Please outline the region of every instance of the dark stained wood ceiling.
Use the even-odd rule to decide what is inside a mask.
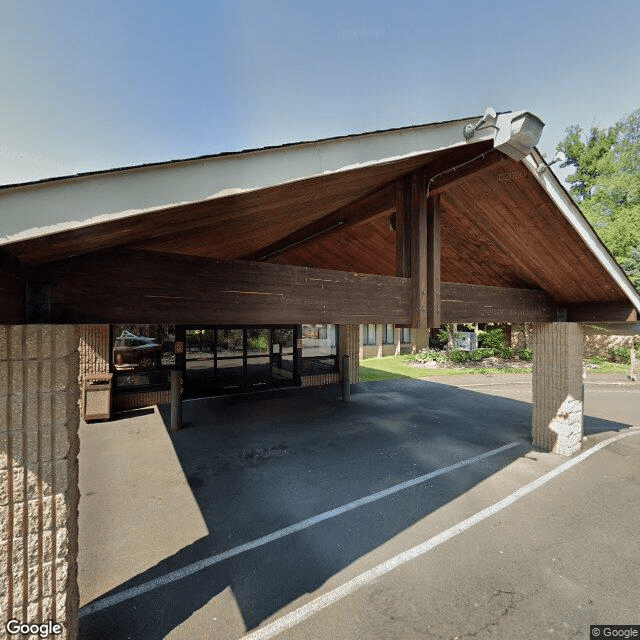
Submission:
[[[27,264],[37,265],[113,247],[122,247],[227,260],[241,259],[268,246],[420,168],[430,171],[453,166],[491,148],[483,143],[308,179],[284,185],[181,206],[11,244],[6,248]],[[626,296],[561,213],[531,172],[521,163],[506,157],[439,190],[441,194],[442,281],[449,282],[545,290],[559,303],[626,300]],[[386,213],[352,228],[317,237],[267,259],[273,263],[394,276],[396,272],[396,237]]]

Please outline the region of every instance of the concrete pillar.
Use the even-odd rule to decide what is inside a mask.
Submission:
[[[338,346],[340,373],[342,377],[342,356],[349,355],[349,365],[350,369],[349,374],[351,385],[359,383],[359,370],[361,343],[360,325],[339,325]]]
[[[395,351],[395,355],[397,356],[401,354],[401,343],[402,329],[396,328],[394,326],[394,335]]]
[[[0,610],[3,624],[12,617],[23,623],[40,623],[52,620],[63,625],[63,631],[57,638],[74,639],[77,635],[77,618],[79,602],[77,579],[78,470],[77,459],[79,444],[78,333],[74,326],[29,325],[25,326],[0,326]]]
[[[376,324],[376,337],[377,357],[379,358],[383,356],[383,335],[384,325],[380,324]]]
[[[580,325],[573,323],[555,323],[551,324],[536,324],[534,328],[533,351],[533,409],[532,442],[533,446],[567,456],[571,455],[580,450],[583,436],[583,416],[584,386],[582,376],[583,344],[583,331]]]

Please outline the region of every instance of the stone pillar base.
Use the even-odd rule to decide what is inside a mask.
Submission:
[[[567,456],[574,454],[581,449],[583,434],[583,414],[584,386],[582,376],[583,344],[583,332],[581,326],[574,323],[555,323],[551,324],[536,324],[534,328],[532,445],[538,448]]]
[[[78,592],[77,579],[78,468],[77,463],[79,444],[78,336],[74,326],[29,325],[25,326],[0,326],[0,607],[3,629],[6,621],[15,619],[22,623],[45,623],[51,620],[64,626],[57,638],[71,640],[77,637]]]

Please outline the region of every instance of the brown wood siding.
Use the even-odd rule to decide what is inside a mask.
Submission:
[[[332,373],[328,373],[303,376],[301,379],[302,387],[306,387],[325,386],[331,384],[340,383],[340,375],[337,371]]]
[[[164,404],[170,404],[171,400],[171,390],[165,390],[163,391],[144,392],[132,393],[119,393],[113,395],[112,408],[112,412],[124,411],[147,407]]]

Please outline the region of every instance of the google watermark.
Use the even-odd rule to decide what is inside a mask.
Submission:
[[[62,625],[51,620],[43,623],[23,623],[16,619],[10,619],[5,625],[5,629],[9,636],[28,635],[36,635],[43,639],[53,637],[62,634],[63,630]]]
[[[604,638],[623,638],[625,639],[636,638],[640,639],[640,625],[590,625],[590,640]]]

